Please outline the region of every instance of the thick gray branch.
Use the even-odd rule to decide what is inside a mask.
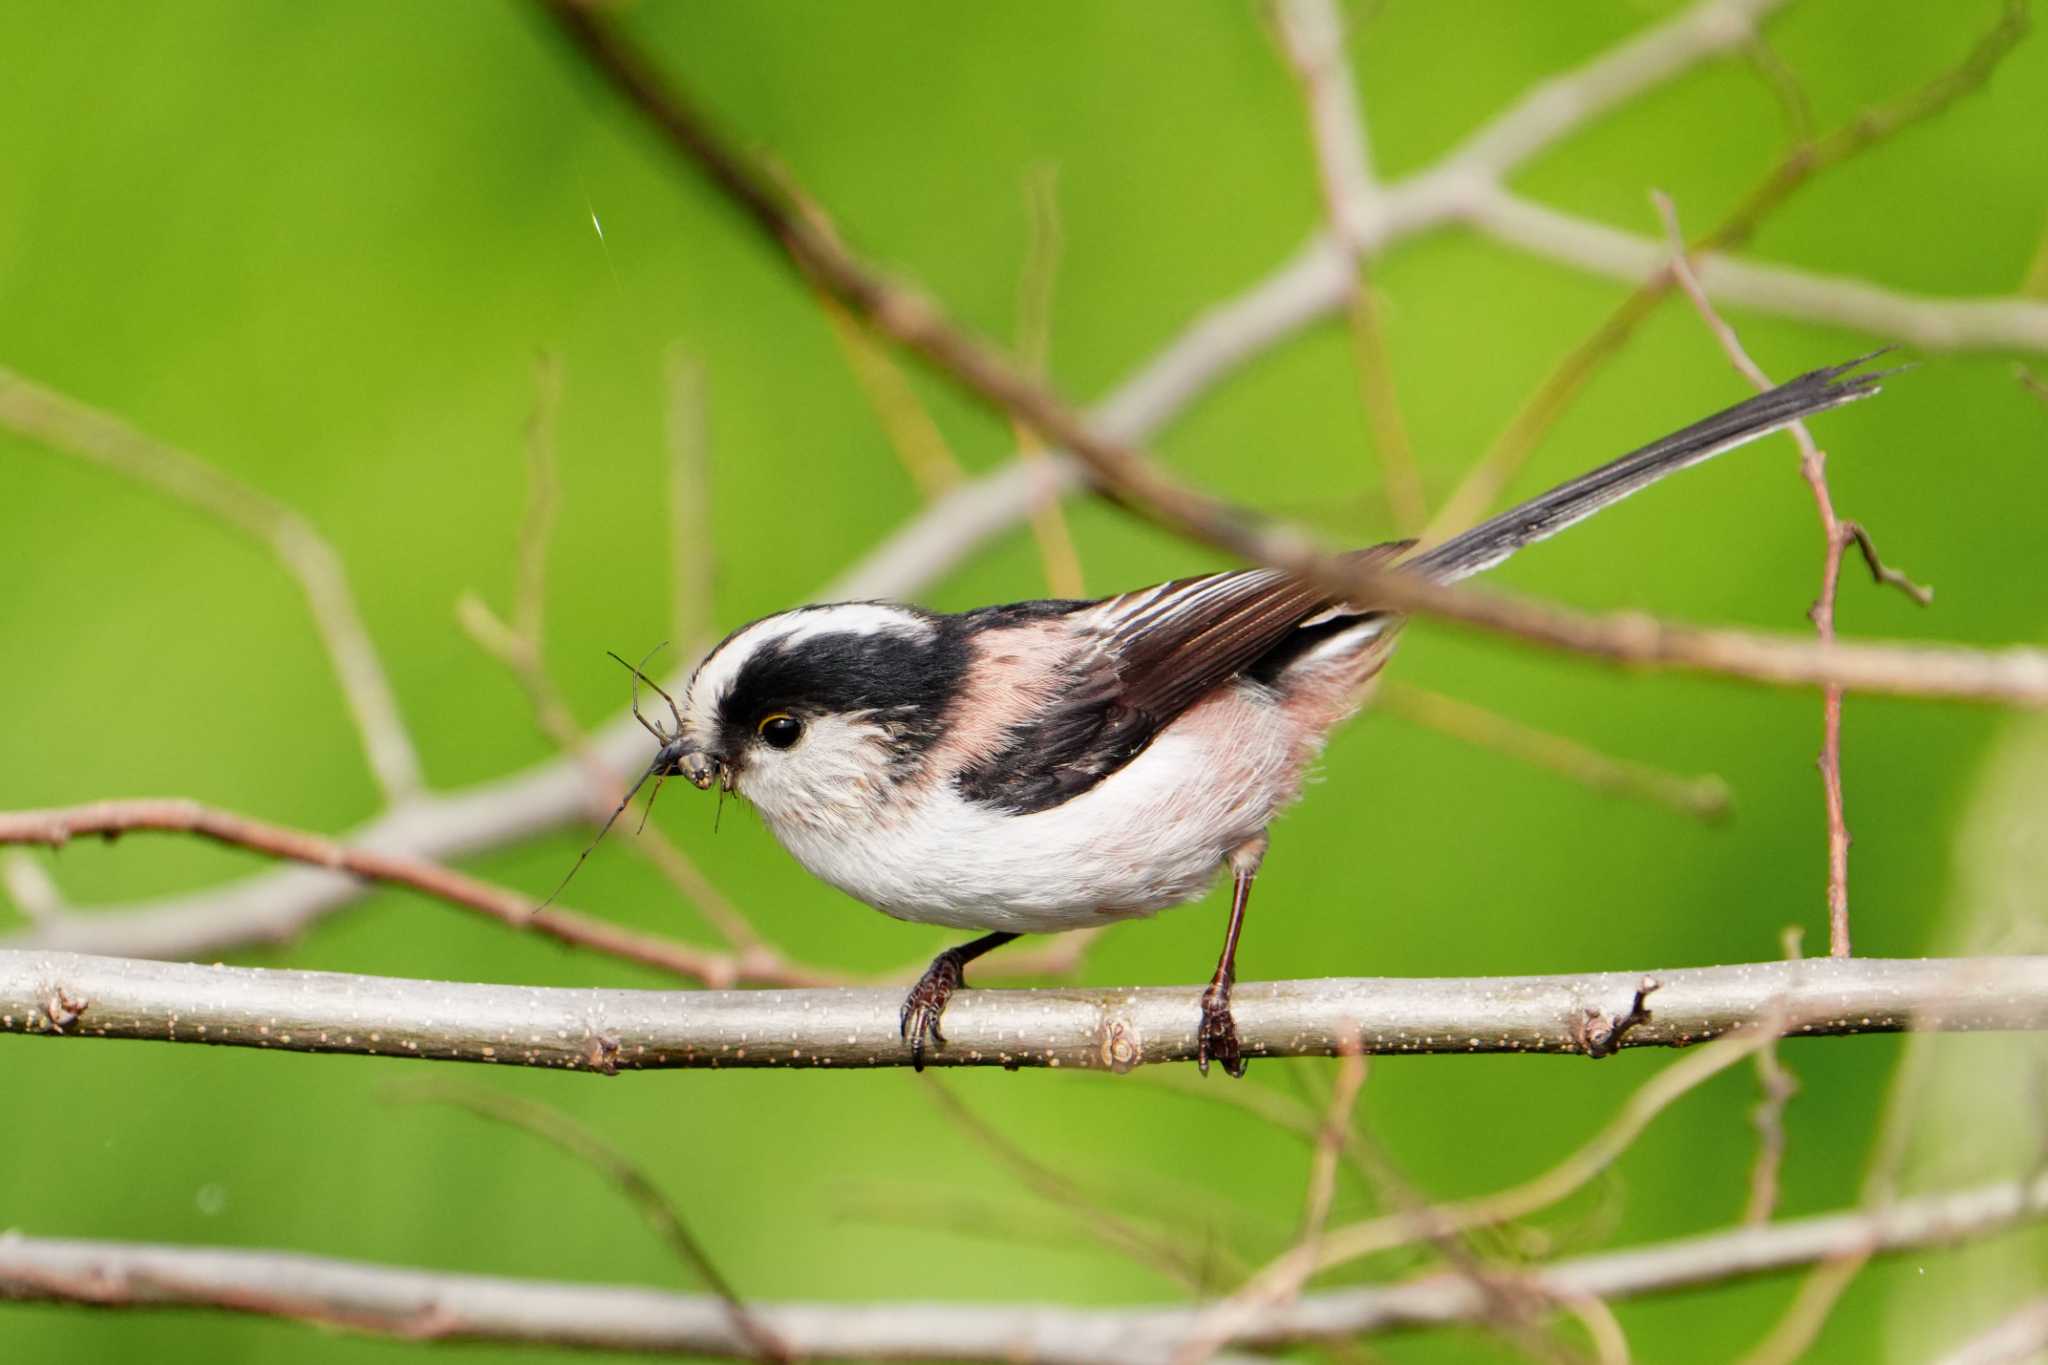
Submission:
[[[338,974],[99,958],[56,952],[0,951],[0,1029],[24,1034],[140,1039],[600,1070],[709,1067],[898,1066],[910,1060],[897,1026],[901,993],[891,988],[696,992],[576,989],[435,982]],[[2014,1030],[2048,1028],[2048,956],[1943,960],[1828,959],[1638,973],[1460,979],[1330,979],[1241,985],[1232,1001],[1248,1056],[1327,1055],[1357,1043],[1372,1053],[1609,1052],[1620,1046],[1688,1046],[1748,1024],[1811,1035],[1927,1029]],[[1127,1068],[1194,1057],[1198,987],[965,991],[950,1003],[935,1064]],[[1654,978],[1641,1018],[1630,1018],[1639,991]]]
[[[636,1288],[454,1274],[281,1253],[0,1236],[0,1298],[119,1307],[212,1308],[336,1325],[414,1340],[521,1342],[602,1350],[740,1357],[752,1354],[721,1299]],[[1733,1281],[1839,1256],[1894,1253],[1979,1239],[2048,1216],[2048,1176],[1905,1200],[1878,1211],[1855,1211],[1764,1225],[1554,1263],[1501,1281],[1558,1302],[1591,1297],[1612,1301]],[[749,1315],[804,1359],[1025,1360],[1072,1365],[1141,1365],[1168,1360],[1200,1325],[1200,1308],[1085,1310],[1042,1304],[909,1303],[750,1303]],[[1395,1284],[1311,1294],[1260,1310],[1232,1334],[1237,1345],[1267,1347],[1479,1320],[1496,1310],[1496,1301],[1468,1275],[1451,1273]]]

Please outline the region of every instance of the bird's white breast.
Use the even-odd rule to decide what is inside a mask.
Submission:
[[[1048,810],[1018,816],[964,799],[950,781],[928,787],[914,800],[867,806],[868,818],[794,821],[762,811],[783,845],[815,875],[874,907],[901,919],[986,930],[1053,932],[1144,915],[1203,895],[1229,851],[1257,836],[1296,791],[1321,735],[1310,735],[1260,688],[1241,684],[1224,688],[1183,714],[1134,760],[1082,794]]]

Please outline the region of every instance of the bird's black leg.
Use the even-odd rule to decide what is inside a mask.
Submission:
[[[1249,893],[1266,845],[1263,838],[1234,852],[1229,859],[1233,872],[1233,898],[1224,946],[1212,980],[1202,996],[1197,1059],[1199,1069],[1205,1076],[1212,1060],[1233,1077],[1241,1077],[1246,1069],[1230,1005],[1231,990],[1235,982],[1235,959]]]
[[[914,1069],[921,1071],[927,1042],[944,1043],[939,1020],[947,1002],[954,992],[965,987],[964,968],[967,963],[1021,936],[1013,932],[994,932],[940,953],[907,995],[900,1012],[900,1035],[910,1044]]]

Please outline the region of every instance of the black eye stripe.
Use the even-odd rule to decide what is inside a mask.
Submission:
[[[968,656],[962,633],[946,628],[955,618],[933,617],[931,631],[836,631],[767,641],[749,656],[718,703],[720,730],[732,750],[749,743],[770,743],[762,725],[784,712],[801,724],[825,716],[862,716],[868,723],[881,725],[906,758],[935,741],[947,703],[955,696]]]

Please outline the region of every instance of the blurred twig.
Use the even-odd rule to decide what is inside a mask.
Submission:
[[[890,352],[869,330],[869,323],[850,309],[825,279],[809,275],[811,291],[852,372],[900,463],[927,500],[937,498],[964,482],[965,473],[946,438]],[[768,170],[810,230],[825,240],[838,242],[837,227],[822,205],[809,195],[788,168],[771,161]]]
[[[1809,97],[1798,75],[1759,31],[1743,45],[1743,52],[1777,100],[1785,123],[1789,142],[1795,147],[1809,144],[1814,140],[1817,126]]]
[[[710,444],[705,380],[701,364],[678,347],[667,356],[667,399],[665,419],[670,521],[672,639],[687,650],[692,642],[713,639],[716,544],[713,534]]]
[[[367,760],[387,802],[402,806],[420,797],[424,783],[419,759],[385,672],[352,593],[340,556],[307,518],[289,506],[238,481],[184,451],[66,395],[0,367],[0,428],[111,470],[195,508],[265,546],[299,583],[363,744]]]
[[[1973,1337],[1941,1355],[1933,1365],[2025,1365],[2039,1361],[2048,1350],[2048,1296],[2038,1296],[2027,1301]]]
[[[69,913],[56,882],[35,858],[21,850],[10,850],[0,861],[0,886],[23,916],[35,922],[47,922]]]
[[[1778,1037],[1778,1028],[1768,1027],[1722,1038],[1667,1068],[1634,1093],[1612,1121],[1584,1145],[1548,1172],[1518,1186],[1473,1199],[1429,1204],[1410,1198],[1399,1211],[1342,1227],[1310,1244],[1299,1244],[1257,1271],[1230,1299],[1213,1310],[1205,1339],[1221,1343],[1233,1339],[1245,1320],[1268,1305],[1288,1299],[1315,1274],[1351,1261],[1427,1239],[1448,1247],[1450,1239],[1469,1230],[1516,1220],[1559,1202],[1592,1181],[1632,1145],[1651,1121],[1673,1102],[1758,1049],[1763,1041]]]
[[[1336,1186],[1338,1161],[1352,1130],[1354,1112],[1367,1075],[1366,1058],[1355,1047],[1340,1050],[1338,1068],[1326,1110],[1316,1136],[1308,1181],[1300,1242],[1311,1247],[1319,1241],[1328,1223]]]
[[[1042,1199],[1070,1215],[1075,1225],[1105,1246],[1201,1295],[1209,1289],[1210,1256],[1205,1249],[1137,1225],[972,1112],[938,1077],[926,1077],[922,1088],[942,1113],[976,1145],[1006,1167]],[[1246,1267],[1225,1247],[1223,1268],[1232,1275],[1242,1275]]]
[[[536,666],[540,665],[539,650],[545,634],[546,560],[560,500],[556,431],[562,392],[562,367],[558,356],[545,353],[536,363],[534,408],[527,426],[527,498],[520,525],[516,563],[513,627],[520,637],[533,644]]]
[[[1761,1095],[1751,1110],[1751,1121],[1758,1134],[1758,1147],[1752,1162],[1749,1190],[1742,1221],[1749,1224],[1766,1223],[1777,1212],[1786,1142],[1783,1111],[1799,1090],[1798,1081],[1780,1059],[1778,1038],[1767,1041],[1756,1053],[1756,1067]],[[1782,931],[1783,956],[1790,961],[1801,960],[1804,930],[1795,923]]]
[[[1024,191],[1031,229],[1017,293],[1016,353],[1024,372],[1044,379],[1049,371],[1054,290],[1063,246],[1054,167],[1038,166],[1027,178]],[[1084,576],[1076,544],[1052,479],[1031,510],[1030,521],[1050,593],[1057,598],[1079,599],[1085,595]],[[1049,456],[1029,425],[1013,417],[1010,425],[1020,457],[1043,462]]]
[[[2048,382],[2035,375],[2026,365],[2020,364],[2015,367],[2017,378],[2021,386],[2044,404],[2048,406]]]
[[[1376,696],[1376,708],[1447,735],[1503,753],[1599,791],[1651,802],[1710,823],[1726,819],[1732,811],[1732,797],[1726,782],[1716,774],[1685,777],[1636,761],[1607,755],[1570,738],[1542,730],[1468,702],[1390,679],[1381,683]]]
[[[1863,1206],[1879,1210],[1901,1206],[1896,1185],[1916,1111],[1933,1065],[1936,1034],[1915,1030],[1908,1034],[1872,1139],[1860,1193]],[[1873,1242],[1838,1247],[1808,1272],[1788,1307],[1759,1344],[1741,1359],[1741,1365],[1790,1365],[1806,1356],[1843,1294],[1881,1248]]]
[[[1865,110],[1826,135],[1789,150],[1712,230],[1691,245],[1687,254],[1695,261],[1746,242],[1768,215],[1816,176],[1873,148],[1902,129],[1939,114],[1958,99],[1983,85],[2028,29],[2025,3],[2009,0],[1999,21],[1958,63],[1911,92]],[[1613,356],[1676,283],[1668,250],[1657,264],[1645,271],[1634,291],[1545,380],[1441,507],[1424,537],[1432,541],[1479,520],[1497,499],[1574,397],[1601,365]],[[1698,273],[1711,284],[1710,272],[1703,267]],[[1753,293],[1740,301],[1754,303]]]
[[[281,1253],[16,1237],[0,1238],[0,1295],[21,1300],[138,1308],[201,1307],[339,1326],[409,1340],[518,1342],[624,1352],[746,1357],[754,1346],[736,1331],[722,1300],[636,1288],[466,1275]],[[2009,1181],[1900,1201],[1886,1208],[1850,1210],[1558,1261],[1520,1273],[1532,1291],[1552,1301],[1633,1299],[1765,1275],[1859,1248],[1883,1256],[1953,1245],[2048,1218],[2048,1176],[2025,1184]],[[1201,1307],[1083,1309],[997,1303],[774,1304],[751,1303],[752,1316],[797,1358],[1012,1362],[1022,1357],[1048,1365],[1162,1365],[1200,1321]],[[1261,1350],[1482,1320],[1492,1306],[1463,1276],[1440,1274],[1391,1285],[1358,1287],[1310,1295],[1262,1312],[1231,1344]]]
[[[528,444],[529,490],[519,535],[512,626],[505,623],[474,593],[457,599],[457,621],[474,642],[506,667],[527,697],[538,728],[558,749],[580,762],[592,791],[591,808],[597,819],[620,805],[627,788],[596,759],[567,702],[546,671],[543,636],[546,563],[559,493],[553,421],[560,394],[559,364],[544,359],[538,373],[536,404]],[[690,901],[737,955],[706,953],[703,960],[714,970],[731,973],[705,982],[719,988],[747,979],[815,983],[843,978],[788,962],[717,889],[689,856],[658,831],[642,828],[630,845]],[[702,437],[681,431],[701,418],[688,412],[695,382],[679,360],[671,372],[671,424],[675,486],[688,486],[700,521],[708,514],[706,488],[688,472],[693,463],[701,470],[702,454],[686,448]],[[685,571],[683,561],[700,557],[679,550],[675,608],[685,616],[708,616],[706,564],[696,561]],[[680,523],[671,530],[679,542],[689,534]]]
[[[1364,113],[1344,50],[1344,22],[1335,0],[1278,0],[1274,8],[1281,46],[1303,92],[1325,213],[1349,273],[1347,313],[1361,398],[1381,467],[1387,500],[1397,534],[1412,535],[1427,521],[1428,511],[1421,479],[1393,380],[1391,356],[1369,272],[1374,245],[1370,217],[1381,190],[1373,171]]]
[[[1148,1068],[1137,1074],[1141,1082],[1185,1098],[1234,1107],[1298,1138],[1313,1151],[1325,1130],[1321,1115],[1305,1101],[1263,1085],[1215,1086],[1180,1069]],[[1347,1128],[1340,1134],[1340,1150],[1355,1172],[1369,1181],[1372,1177],[1356,1130]]]
[[[1752,1109],[1752,1121],[1758,1133],[1758,1151],[1752,1166],[1749,1195],[1741,1220],[1747,1224],[1767,1223],[1776,1211],[1785,1146],[1784,1107],[1798,1092],[1798,1083],[1779,1058],[1775,1039],[1756,1052],[1756,1065],[1762,1096]]]
[[[678,1261],[713,1291],[726,1310],[735,1333],[752,1346],[751,1355],[783,1362],[792,1359],[788,1347],[754,1317],[683,1218],[680,1210],[645,1170],[622,1151],[556,1107],[464,1083],[438,1080],[394,1085],[386,1090],[393,1099],[449,1105],[541,1138],[611,1183],[637,1210]]]

